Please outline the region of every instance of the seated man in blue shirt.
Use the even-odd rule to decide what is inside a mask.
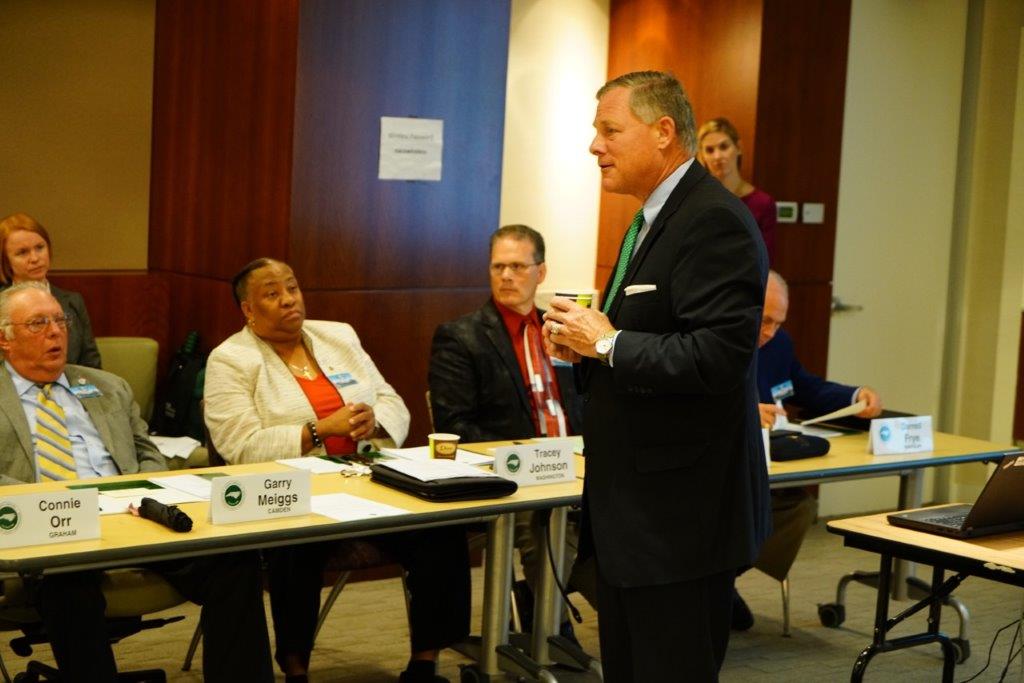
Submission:
[[[5,356],[0,376],[0,457],[0,484],[77,479],[165,470],[165,460],[147,436],[147,428],[125,380],[101,370],[66,364],[68,321],[60,305],[41,283],[23,283],[0,292],[0,348]],[[239,553],[186,560],[148,564],[186,597],[202,605],[201,620],[205,640],[203,656],[204,679],[210,681],[273,681],[262,595],[259,563],[256,553]],[[29,585],[50,641],[63,681],[114,681],[116,668],[107,633],[99,570],[42,576]]]
[[[784,406],[800,407],[806,416],[822,415],[863,400],[867,405],[857,416],[866,418],[878,417],[882,410],[882,403],[877,393],[869,387],[856,387],[828,381],[809,372],[797,360],[791,338],[781,327],[788,313],[788,285],[776,271],[769,271],[759,340],[758,363],[759,408],[762,427],[772,428],[777,417],[785,414]],[[806,534],[816,515],[817,499],[803,487],[776,489],[771,490],[773,531],[766,541],[754,566],[781,582],[786,577]],[[737,591],[734,596],[732,625],[735,630],[747,630],[753,625],[753,616]]]

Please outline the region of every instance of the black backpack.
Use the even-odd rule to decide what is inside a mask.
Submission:
[[[189,332],[184,343],[175,354],[171,362],[169,372],[162,391],[162,398],[155,408],[151,428],[152,433],[167,436],[189,436],[204,443],[205,435],[201,406],[205,373],[206,356],[199,351],[200,334],[194,330]]]

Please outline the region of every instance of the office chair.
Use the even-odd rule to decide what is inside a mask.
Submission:
[[[156,400],[155,396],[159,346],[155,340],[145,337],[97,337],[96,342],[102,358],[104,370],[120,376],[128,382],[143,419],[150,425]],[[198,446],[186,460],[179,458],[169,458],[167,462],[168,469],[179,469],[208,466],[208,457],[204,446]]]
[[[97,337],[95,341],[100,352],[104,370],[120,376],[127,381],[140,408],[142,418],[148,423],[151,418],[154,406],[159,346],[154,339],[143,337]]]
[[[144,615],[172,608],[185,602],[185,598],[156,573],[140,568],[124,568],[104,571],[102,586],[107,605],[106,610],[108,633],[112,644],[140,631],[159,627],[182,620],[183,615],[166,618],[144,619]],[[32,605],[28,589],[22,579],[13,577],[0,580],[0,630],[22,632],[10,641],[11,649],[20,656],[31,657],[34,645],[50,642],[38,614]],[[37,661],[30,661],[25,672],[17,675],[14,680],[27,683],[39,680],[60,680],[59,672],[54,668]],[[118,673],[118,681],[165,681],[164,671],[153,669],[140,671]],[[12,679],[1,656],[0,673],[6,683],[12,683]]]

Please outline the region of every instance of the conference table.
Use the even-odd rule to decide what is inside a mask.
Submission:
[[[879,585],[872,643],[862,651],[855,662],[851,681],[861,681],[868,665],[875,654],[938,642],[943,650],[943,681],[952,682],[958,653],[955,640],[940,632],[941,606],[945,598],[968,576],[975,576],[1024,588],[1024,531],[967,540],[960,540],[893,526],[888,523],[885,513],[832,521],[827,524],[828,530],[843,537],[846,546],[880,554]],[[927,592],[919,601],[891,619],[888,615],[889,605],[887,591],[893,579],[892,570],[893,559],[903,559],[930,565],[933,569]],[[926,632],[892,639],[887,638],[887,633],[911,615],[926,608],[930,611]],[[947,570],[956,573],[947,579],[944,574]]]
[[[974,462],[996,462],[1008,453],[1018,451],[1015,447],[977,439],[938,432],[934,433],[933,450],[911,454],[873,455],[868,453],[869,442],[867,432],[858,432],[830,438],[830,452],[824,456],[784,462],[772,462],[769,468],[769,480],[771,488],[829,483],[868,478],[898,475],[900,479],[898,498],[892,509],[911,509],[923,506],[924,476],[927,468]],[[879,573],[872,571],[853,571],[839,579],[835,602],[820,604],[818,610],[820,621],[826,627],[838,627],[845,620],[845,592],[849,583],[855,582],[874,587],[878,586]],[[915,577],[913,565],[905,561],[897,561],[889,588],[894,599],[902,600],[927,593],[927,585]],[[960,653],[960,661],[966,660],[970,651],[967,635],[968,611],[956,597],[949,596],[945,603],[957,611],[960,621],[960,631],[956,643]],[[784,602],[784,633],[788,634],[788,600]]]
[[[409,514],[341,522],[315,514],[216,526],[207,521],[208,502],[185,503],[180,506],[195,521],[191,533],[179,534],[151,522],[125,514],[101,516],[101,538],[50,545],[0,549],[0,572],[28,575],[106,568],[138,563],[369,535],[442,525],[485,522],[488,530],[484,572],[483,617],[479,644],[462,650],[477,659],[467,680],[487,681],[505,671],[540,680],[558,680],[547,668],[563,653],[548,647],[560,621],[555,578],[551,565],[562,567],[566,512],[581,501],[584,460],[577,456],[577,478],[570,482],[523,487],[511,496],[487,500],[434,503],[373,483],[368,478],[323,474],[312,476],[312,495],[344,493],[407,510]],[[860,433],[832,438],[830,454],[804,460],[770,463],[769,480],[772,487],[825,483],[869,477],[900,475],[899,509],[920,507],[923,493],[923,472],[928,467],[998,459],[1012,449],[986,441],[936,433],[934,451],[909,455],[872,456],[867,453],[867,435]],[[535,598],[536,607],[532,641],[528,649],[509,646],[508,622],[513,550],[512,518],[517,511],[552,509],[550,529],[554,563],[544,563]],[[284,464],[266,463],[189,470],[196,475],[211,472],[250,474],[290,471]],[[59,482],[4,486],[7,495],[62,489]],[[115,479],[147,479],[180,474],[168,472],[90,480],[99,483]],[[487,454],[493,447],[514,443],[509,441],[459,446]],[[571,662],[600,673],[599,664],[576,658]],[[899,597],[900,573],[889,583]],[[868,573],[858,573],[853,580],[866,579]],[[842,604],[842,591],[837,592],[837,603]]]
[[[894,502],[893,509],[910,509],[923,505],[925,471],[929,468],[965,463],[999,461],[1005,454],[1019,450],[1012,446],[939,432],[934,433],[933,450],[910,454],[888,455],[873,455],[869,453],[869,441],[867,432],[849,432],[830,438],[830,449],[827,455],[783,462],[771,461],[768,468],[770,487],[775,488],[822,484],[877,477],[900,476],[898,500]],[[878,585],[878,571],[853,571],[839,579],[835,602],[819,605],[818,611],[822,624],[828,627],[839,627],[845,619],[845,591],[849,583],[855,582],[874,587]],[[918,596],[927,591],[927,586],[915,576],[912,563],[897,561],[890,586],[892,597],[900,600]],[[956,597],[948,596],[945,603],[957,611],[960,621],[959,637],[954,639],[961,662],[968,657],[970,650],[967,635],[968,611]],[[484,454],[491,453],[495,447],[525,442],[498,441],[464,446],[469,450]],[[789,635],[789,596],[784,583],[783,634]],[[577,476],[582,478],[584,471],[581,460],[577,467]],[[583,451],[582,439],[577,437],[577,452]],[[552,615],[545,615],[547,624]]]
[[[219,553],[283,546],[446,525],[485,522],[488,530],[484,572],[483,616],[479,641],[460,648],[478,660],[463,679],[485,681],[506,671],[537,678],[537,658],[547,660],[543,645],[531,660],[507,645],[513,544],[512,517],[517,511],[565,508],[580,501],[582,484],[579,480],[524,488],[509,496],[494,499],[435,503],[371,482],[369,478],[334,474],[312,474],[311,495],[344,493],[405,510],[408,514],[341,522],[315,513],[257,521],[215,525],[207,521],[209,502],[182,503],[178,506],[194,520],[189,533],[178,533],[147,520],[125,514],[101,515],[101,538],[53,544],[0,549],[0,572],[25,576],[106,568]],[[297,471],[275,462],[189,470],[189,474],[221,473],[235,475]],[[66,485],[57,481],[3,486],[4,496],[62,490]],[[175,471],[93,479],[89,483],[153,479],[181,474]]]

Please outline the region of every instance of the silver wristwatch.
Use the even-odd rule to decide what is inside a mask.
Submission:
[[[595,349],[599,361],[606,365],[609,365],[609,359],[614,347],[614,341],[617,334],[617,330],[613,330],[598,338],[595,344]]]

